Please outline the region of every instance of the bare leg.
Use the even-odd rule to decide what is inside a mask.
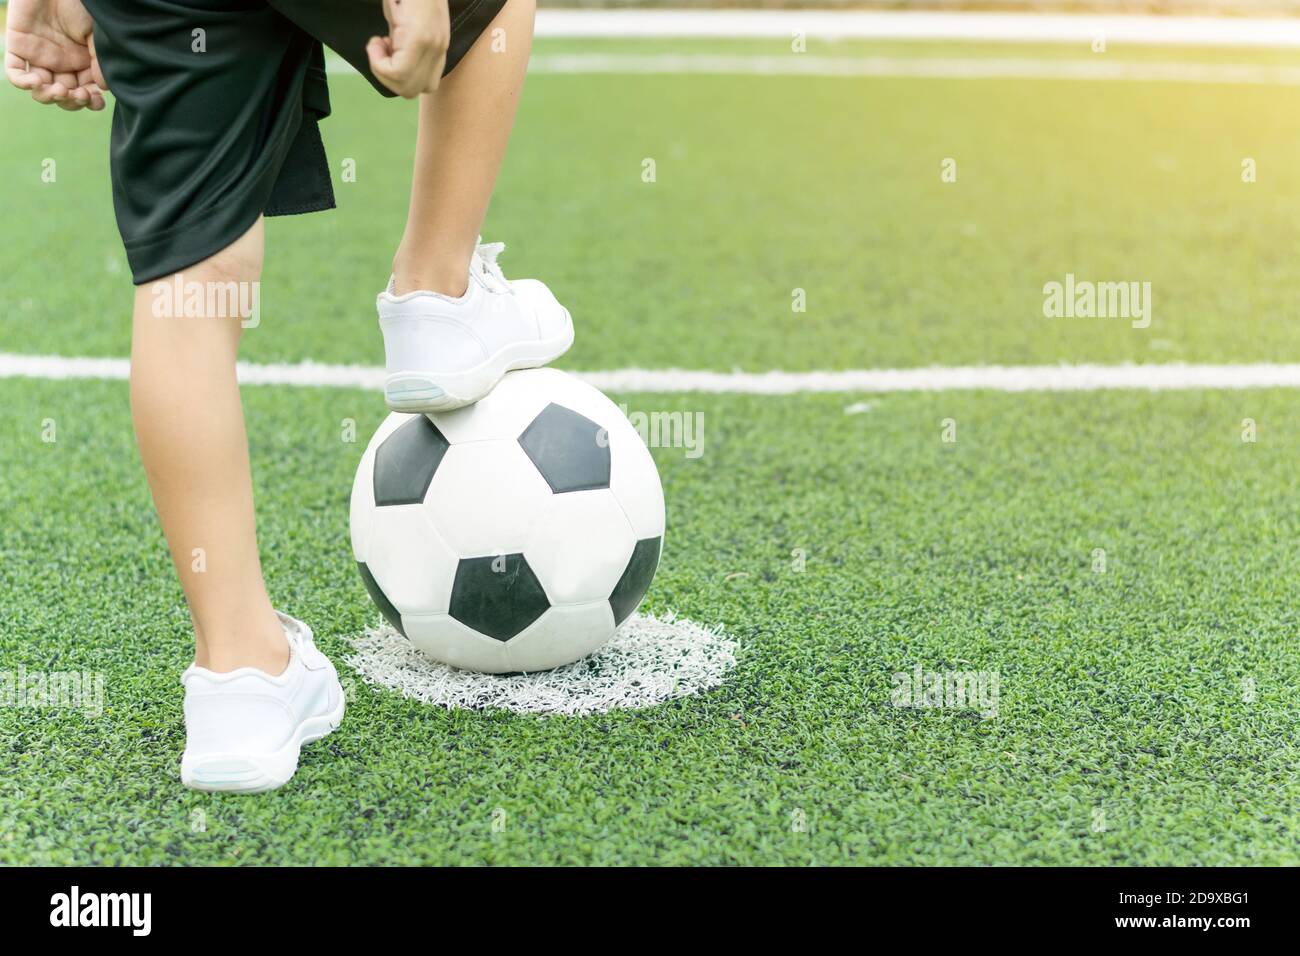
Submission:
[[[406,228],[393,262],[397,294],[423,289],[459,297],[466,289],[468,269],[514,121],[532,41],[535,0],[510,0],[435,93],[422,95],[411,199]]]
[[[131,365],[131,402],[138,444],[159,517],[195,623],[196,663],[221,672],[252,665],[273,674],[282,673],[288,661],[287,644],[264,587],[255,535],[251,479],[245,427],[234,367],[241,330],[239,317],[189,317],[174,313],[158,282],[136,287]],[[252,283],[260,278],[263,254],[263,231],[261,219],[242,237],[220,253],[181,272],[184,283]],[[158,281],[174,287],[173,276]]]

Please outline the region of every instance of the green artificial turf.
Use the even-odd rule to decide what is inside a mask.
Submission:
[[[907,863],[1203,864],[1300,862],[1295,693],[1300,681],[1294,391],[1037,394],[944,393],[873,396],[821,396],[613,395],[634,409],[701,412],[704,455],[655,448],[668,502],[667,549],[645,608],[724,626],[739,643],[739,666],[719,689],[648,710],[575,718],[434,710],[343,672],[351,703],[341,730],[307,750],[293,783],[262,797],[202,796],[179,786],[181,671],[189,659],[187,617],[138,466],[123,382],[0,380],[0,670],[91,671],[105,675],[105,713],[0,707],[0,863]],[[1300,89],[1116,83],[541,75],[532,77],[486,235],[508,240],[507,274],[543,276],[573,310],[580,335],[563,368],[805,369],[1076,361],[1300,361],[1293,276],[1300,197]],[[105,152],[109,117],[43,112],[15,95],[0,97],[0,218],[10,225],[0,275],[0,352],[124,356],[131,289],[112,222]],[[358,79],[338,76],[325,133],[332,164],[356,160],[357,182],[337,182],[339,211],[270,223],[262,325],[245,336],[248,360],[379,363],[372,304],[403,222],[413,116],[409,103],[379,103]],[[334,660],[375,616],[350,558],[346,508],[353,468],[383,411],[378,395],[348,389],[245,389],[266,574],[275,602],[309,621]],[[1042,284],[1067,274],[1153,282],[1154,324],[1042,318]],[[893,707],[894,674],[923,670],[996,672],[998,713]],[[1042,51],[907,46],[900,55],[1047,55]],[[940,160],[958,159],[958,183],[940,183]],[[1258,159],[1259,182],[1239,181],[1244,156]],[[791,313],[791,289],[807,290],[808,312]],[[643,158],[657,159],[657,183],[640,181]],[[56,159],[57,182],[41,184],[42,159]],[[357,420],[358,443],[339,440],[346,418]],[[1244,418],[1258,423],[1258,441],[1241,441]]]
[[[485,232],[511,246],[502,262],[510,275],[540,275],[557,290],[584,328],[570,357],[574,367],[814,368],[1079,361],[1257,361],[1300,352],[1292,276],[1300,195],[1300,87],[1158,83],[723,76],[536,76],[529,80],[512,145]],[[5,147],[0,154],[0,216],[23,227],[0,279],[0,350],[121,356],[128,344],[126,265],[113,227],[107,166],[108,114],[62,116],[12,95],[0,98]],[[332,77],[334,113],[323,125],[340,207],[336,212],[271,221],[261,327],[246,340],[250,360],[379,361],[372,295],[384,283],[405,216],[415,115],[412,103],[380,100],[356,75]],[[1070,273],[1090,280],[1150,281],[1155,305],[1152,326],[1044,318],[1042,288]],[[1051,57],[1060,49],[930,44],[926,56]],[[1200,61],[1277,62],[1278,52],[1172,50],[1160,55]],[[755,52],[755,44],[660,44],[659,51]],[[883,45],[834,44],[837,55],[879,55]],[[48,264],[55,256],[77,280],[52,280]],[[943,159],[957,160],[957,182],[940,182]],[[1242,159],[1257,162],[1257,182],[1241,182]],[[642,161],[655,159],[656,182],[642,182]],[[808,311],[792,312],[794,289],[805,290]],[[55,160],[56,182],[40,181],[46,159]],[[539,44],[538,52],[573,50],[567,42]],[[343,181],[344,160],[355,162],[355,182]],[[1103,57],[1150,59],[1123,49]]]
[[[104,716],[26,709],[0,711],[0,862],[205,862],[1294,863],[1298,857],[1294,691],[1300,677],[1295,638],[1300,587],[1292,481],[1299,443],[1290,392],[1008,396],[970,393],[879,398],[867,413],[845,415],[842,397],[617,396],[637,408],[683,408],[705,415],[705,454],[692,461],[679,449],[656,450],[669,504],[669,543],[647,607],[724,625],[740,644],[739,666],[719,690],[645,711],[566,719],[434,710],[346,675],[352,705],[342,730],[307,751],[293,784],[264,797],[199,796],[178,786],[180,671],[188,660],[187,622],[132,448],[123,384],[4,381],[1,444],[17,463],[0,486],[0,590],[8,597],[0,657],[11,668],[103,671],[107,685]],[[277,602],[309,620],[336,660],[374,615],[348,555],[345,499],[360,446],[339,441],[339,419],[357,417],[363,434],[381,415],[376,397],[353,391],[246,389],[268,582]],[[893,707],[893,674],[923,669],[997,672],[998,714]],[[1257,443],[1239,440],[1243,416],[1260,423]],[[956,444],[940,440],[944,418],[957,421]],[[40,441],[45,419],[57,422],[57,441]],[[1094,571],[1095,549],[1106,550],[1106,571]]]

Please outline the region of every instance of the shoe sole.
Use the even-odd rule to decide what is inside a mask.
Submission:
[[[345,702],[340,684],[339,704],[333,712],[307,719],[299,725],[290,741],[278,751],[267,754],[214,753],[195,757],[186,752],[182,755],[181,776],[184,785],[195,790],[207,792],[259,793],[280,787],[292,778],[297,769],[301,748],[326,736],[340,725],[345,709]]]
[[[566,325],[564,334],[549,341],[521,343],[501,349],[475,368],[457,373],[406,371],[387,375],[385,382],[385,401],[391,411],[406,413],[434,413],[448,411],[473,404],[488,395],[508,371],[545,366],[565,353],[574,342],[574,330],[569,312],[565,310]]]

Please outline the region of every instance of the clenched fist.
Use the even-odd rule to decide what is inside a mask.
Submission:
[[[444,68],[451,35],[447,0],[384,0],[383,9],[390,28],[388,37],[372,37],[366,47],[372,73],[388,88],[402,97],[411,98],[437,89]]]

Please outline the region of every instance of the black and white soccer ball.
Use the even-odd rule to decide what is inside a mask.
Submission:
[[[391,413],[372,438],[359,465],[351,494],[350,520],[352,548],[367,589],[386,619],[428,657],[459,668],[496,673],[545,670],[577,660],[605,643],[640,603],[657,568],[665,526],[662,486],[652,456],[624,413],[598,390],[558,370],[546,368],[509,372],[488,397],[468,408],[429,415]]]

